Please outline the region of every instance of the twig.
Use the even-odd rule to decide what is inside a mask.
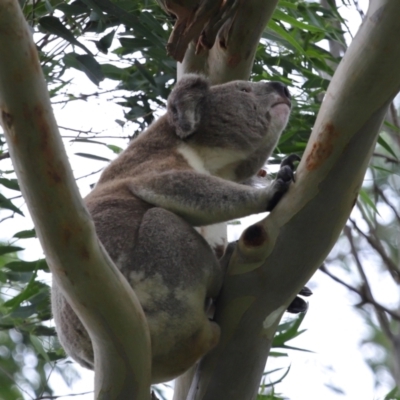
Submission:
[[[383,200],[392,210],[393,211],[398,222],[399,224],[400,222],[400,216],[396,209],[393,205],[387,198],[383,191],[377,186],[379,185],[374,184],[374,189]]]
[[[95,136],[85,136],[84,139],[118,139],[131,140],[132,138],[132,136],[122,136],[110,135],[106,136],[100,135],[102,136],[97,136],[93,135]],[[65,135],[60,135],[65,139],[77,139],[77,136]]]
[[[400,160],[389,156],[374,152],[373,155],[375,157],[379,157],[385,159],[386,162],[391,163],[396,163],[396,164],[400,163]]]
[[[363,18],[364,20],[365,15],[359,4],[358,0],[353,0],[354,5],[362,20]]]
[[[370,230],[371,235],[365,234],[357,225],[353,219],[349,219],[352,224],[359,234],[363,236],[374,249],[378,252],[396,283],[400,283],[400,273],[398,270],[397,266],[390,258],[386,253],[380,241],[374,236],[372,234],[374,230],[364,212],[360,206],[359,209],[362,214],[364,219],[368,225]]]
[[[7,371],[7,370],[0,366],[0,369],[6,377],[7,376],[13,383],[13,384],[17,386],[18,390],[26,394],[31,398],[33,397],[22,387],[16,382],[14,376]]]
[[[342,285],[351,291],[359,295],[360,299],[361,298],[363,303],[367,303],[373,305],[378,308],[392,316],[392,317],[398,321],[400,321],[400,315],[380,304],[376,302],[373,298],[371,299],[366,298],[361,292],[361,291],[345,282],[336,276],[329,272],[325,265],[323,264],[320,268],[321,271],[327,275],[333,280]]]
[[[383,312],[381,308],[375,306],[376,302],[375,301],[366,275],[361,262],[359,258],[357,250],[354,244],[351,227],[345,225],[344,233],[348,239],[351,247],[351,252],[353,256],[355,263],[360,275],[363,282],[362,291],[365,295],[361,298],[369,299],[372,304],[373,304],[377,317],[382,329],[390,340],[393,341],[393,334],[390,327],[390,323],[385,312]]]
[[[80,177],[76,178],[76,181],[96,174],[103,170],[105,168],[100,168],[99,170],[95,171]]]
[[[50,379],[51,375],[56,367],[56,363],[51,363],[51,370],[49,374],[47,375],[46,380],[46,384],[48,387],[48,383]],[[43,394],[45,390],[45,386],[44,386],[39,398],[43,398]]]
[[[79,134],[83,133],[88,134],[90,133],[96,135],[96,134],[100,134],[102,132],[95,132],[91,130],[93,129],[88,130],[74,129],[75,128],[66,127],[58,125],[59,128],[62,129],[70,131],[79,133]]]
[[[1,154],[0,155],[0,160],[6,159],[11,157],[10,156],[9,152],[5,152]]]
[[[1,219],[0,218],[0,223],[4,222],[5,220],[13,218],[15,213],[13,212],[12,214]]]
[[[94,392],[92,391],[87,391],[89,392],[76,393],[64,395],[48,396],[41,396],[34,399],[35,400],[50,400],[57,399],[65,397],[71,397],[83,395],[89,394]]]
[[[93,97],[100,97],[100,96],[105,94],[115,92],[123,90],[119,88],[113,88],[115,89],[111,89],[99,92],[96,92],[88,94],[84,94],[82,93],[78,95],[74,95],[74,98],[72,99],[66,100],[52,101],[52,105],[57,104],[62,104],[67,102],[73,100],[73,101],[80,100],[86,101],[88,98]]]

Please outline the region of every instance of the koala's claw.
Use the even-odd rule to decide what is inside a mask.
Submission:
[[[286,165],[290,166],[293,171],[295,168],[294,163],[295,161],[299,161],[302,159],[296,154],[291,154],[283,159],[281,163],[281,167]]]
[[[290,185],[290,182],[295,181],[294,174],[294,172],[290,165],[281,165],[281,167],[277,174],[276,180],[281,180],[286,183],[289,183]]]
[[[288,307],[286,311],[293,314],[297,314],[302,312],[306,312],[308,308],[308,303],[306,302],[301,298],[297,296],[295,298]]]
[[[304,287],[300,290],[299,295],[309,297],[307,296],[311,296],[313,293],[309,288],[305,286],[306,287]]]
[[[295,168],[294,161],[300,161],[300,157],[295,154],[292,154],[285,158],[281,163],[280,169],[277,174],[274,184],[276,191],[268,203],[266,211],[272,211],[289,188],[291,182],[295,182],[295,177],[294,172]]]
[[[306,312],[308,308],[308,303],[300,297],[296,296],[294,300],[291,302],[286,311],[290,313],[296,314],[302,312]],[[307,287],[304,287],[304,288],[300,290],[299,295],[304,296],[308,296],[312,295],[312,291]]]
[[[283,159],[280,165],[281,169],[283,169],[283,167],[287,166],[291,169],[292,173],[292,181],[295,182],[295,180],[294,171],[296,167],[295,168],[294,162],[302,160],[301,159],[298,155],[294,154],[291,154]],[[279,173],[278,171],[278,175],[279,177]]]

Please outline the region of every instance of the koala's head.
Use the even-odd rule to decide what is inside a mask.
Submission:
[[[248,160],[253,156],[260,161],[253,168],[260,168],[272,151],[276,144],[282,131],[286,125],[289,117],[291,104],[289,91],[284,85],[278,82],[261,82],[235,81],[219,85],[211,86],[206,78],[198,75],[188,74],[179,81],[168,99],[168,118],[176,133],[184,142],[195,148],[204,149],[222,150],[236,152],[238,159]],[[237,160],[226,161],[233,165],[235,161],[234,168],[238,168]],[[247,175],[256,173],[250,170]],[[220,164],[221,168],[227,167]]]

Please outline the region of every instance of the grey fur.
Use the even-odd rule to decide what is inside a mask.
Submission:
[[[115,160],[105,169],[96,187],[84,200],[93,218],[99,238],[118,267],[135,290],[148,319],[152,343],[152,382],[159,382],[171,379],[183,373],[219,341],[219,327],[206,316],[208,300],[217,296],[222,282],[222,268],[211,248],[193,227],[211,224],[262,212],[272,207],[268,202],[277,200],[288,188],[291,178],[278,179],[266,188],[259,189],[240,184],[256,174],[270,155],[288,119],[290,100],[272,84],[238,81],[210,87],[206,79],[196,75],[186,75],[176,86],[169,98],[167,113],[156,121]],[[93,352],[87,332],[66,301],[55,281],[53,281],[52,302],[59,340],[69,354],[84,367],[93,368]]]

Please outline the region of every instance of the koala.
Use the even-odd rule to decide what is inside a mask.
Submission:
[[[271,210],[288,189],[293,179],[292,162],[284,163],[275,180],[263,189],[241,184],[258,173],[272,152],[288,120],[291,107],[290,95],[286,87],[279,82],[259,83],[239,81],[213,86],[202,76],[190,74],[180,80],[169,96],[166,114],[161,117],[127,147],[103,172],[97,184],[84,201],[93,219],[98,237],[117,266],[134,290],[146,315],[151,336],[152,356],[152,383],[162,382],[178,377],[218,343],[220,332],[218,325],[207,317],[209,301],[217,296],[222,285],[223,267],[211,248],[195,228]],[[52,307],[59,339],[68,354],[84,367],[94,369],[93,349],[88,333],[66,300],[57,284],[53,280]]]

